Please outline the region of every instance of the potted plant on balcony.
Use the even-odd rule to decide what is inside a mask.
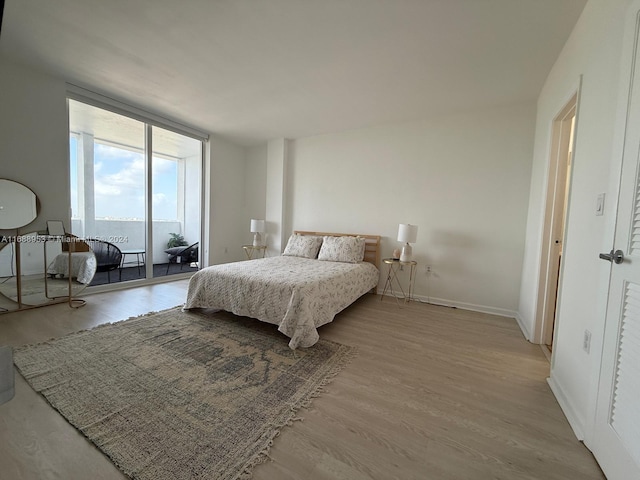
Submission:
[[[170,237],[170,239],[167,243],[167,248],[172,248],[182,246],[187,246],[188,244],[182,235],[178,233],[169,233]]]
[[[185,249],[183,248],[189,245],[182,235],[178,233],[169,233],[170,237],[169,241],[167,243],[167,248],[165,251],[169,257],[169,263],[180,263],[181,260],[180,253]]]

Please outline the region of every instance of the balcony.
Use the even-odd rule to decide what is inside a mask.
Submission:
[[[146,278],[146,269],[152,262],[153,266],[153,278],[158,277],[196,271],[197,265],[169,262],[169,255],[165,252],[171,233],[178,233],[184,235],[189,245],[198,241],[198,236],[194,233],[191,239],[179,221],[153,221],[153,258],[148,258],[145,237],[145,222],[141,220],[107,219],[94,219],[94,234],[85,236],[100,239],[111,243],[123,252],[123,262],[119,269],[108,272],[97,272],[90,286],[115,283]],[[80,219],[72,219],[72,232],[83,232],[84,228]]]

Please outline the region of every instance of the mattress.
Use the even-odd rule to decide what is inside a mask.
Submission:
[[[198,271],[190,280],[184,310],[196,308],[209,308],[228,311],[237,315],[250,317],[279,326],[278,330],[290,338],[289,346],[293,348],[313,346],[319,339],[317,328],[332,321],[337,314],[367,292],[377,286],[379,278],[379,270],[369,262],[349,263],[327,261],[291,256],[279,256],[212,266]]]
[[[97,265],[95,255],[91,252],[75,252],[71,254],[71,277],[84,284],[89,284],[93,278],[96,271]],[[69,277],[69,253],[61,253],[55,257],[47,269],[47,274],[52,275],[58,275],[62,277]]]

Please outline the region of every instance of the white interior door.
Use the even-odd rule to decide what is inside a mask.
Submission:
[[[593,443],[590,447],[609,480],[640,479],[640,161],[640,56],[638,50],[638,15],[633,15],[634,22],[630,27],[634,32],[633,63],[624,142],[623,158],[616,224],[615,249],[623,253],[624,259],[620,264],[612,262],[606,323],[604,337]],[[640,0],[634,3],[634,14],[640,9]]]

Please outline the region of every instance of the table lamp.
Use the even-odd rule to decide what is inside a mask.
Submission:
[[[257,219],[251,219],[251,225],[250,230],[254,235],[253,246],[262,246],[262,238],[261,234],[265,231],[265,221]]]
[[[416,242],[417,238],[417,232],[418,228],[416,225],[406,224],[400,224],[399,227],[397,240],[404,243],[400,257],[400,262],[410,262],[412,259],[412,248],[410,244]]]

